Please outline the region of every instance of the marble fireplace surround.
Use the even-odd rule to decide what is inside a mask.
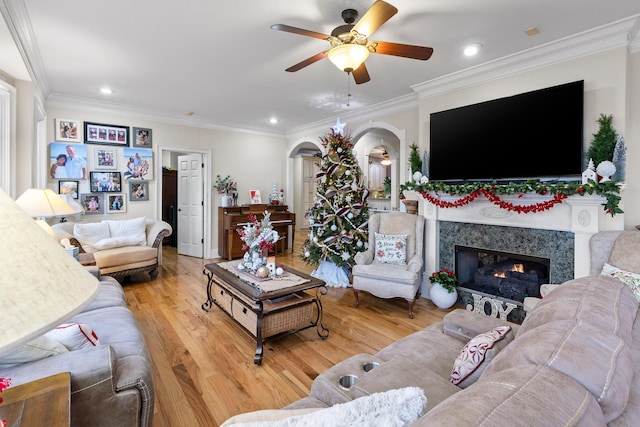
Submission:
[[[563,202],[544,212],[520,214],[499,208],[481,196],[468,205],[454,208],[439,208],[418,195],[418,200],[422,199],[422,213],[426,219],[425,236],[425,267],[421,289],[422,296],[428,298],[430,285],[429,277],[432,272],[444,268],[454,270],[454,246],[459,245],[550,258],[550,282],[557,283],[588,275],[590,271],[590,261],[589,240],[592,235],[601,230],[623,229],[623,215],[612,217],[605,215],[602,205],[604,199],[599,196],[571,196]],[[536,194],[527,194],[522,197],[514,196],[501,196],[505,201],[522,205],[548,201],[549,197]],[[454,202],[459,196],[437,195],[440,200]]]

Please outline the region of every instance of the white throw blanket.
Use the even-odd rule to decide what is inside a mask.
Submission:
[[[333,427],[337,426],[396,427],[406,426],[422,416],[425,410],[427,401],[423,390],[417,387],[407,387],[373,394],[327,408],[314,410],[301,410],[305,412],[312,411],[303,415],[290,416],[301,412],[296,410],[274,410],[258,411],[246,414],[241,414],[226,421],[222,426],[227,427]]]

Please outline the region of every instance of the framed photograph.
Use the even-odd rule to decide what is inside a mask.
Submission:
[[[79,132],[79,128],[80,124],[78,120],[60,119],[55,119],[55,141],[74,142],[82,142]]]
[[[139,180],[128,180],[129,188],[129,200],[133,202],[136,201],[149,201],[149,189],[147,181]]]
[[[123,148],[124,171],[123,174],[125,179],[149,180],[153,180],[153,150],[149,149],[131,148]]]
[[[59,180],[58,182],[59,190],[59,194],[67,194],[73,197],[73,199],[78,199],[79,195],[78,194],[79,185],[79,181],[71,180]]]
[[[85,214],[104,214],[103,201],[103,195],[94,193],[82,193],[80,196],[80,203],[83,207],[85,211]]]
[[[250,190],[250,204],[261,204],[262,202],[260,190]]]
[[[116,170],[117,168],[116,147],[96,147],[94,151],[94,168],[98,170]]]
[[[106,209],[107,213],[122,213],[126,212],[126,206],[124,194],[120,193],[115,194],[106,194]]]
[[[121,172],[102,172],[90,171],[90,191],[95,193],[104,192],[122,192],[121,181]]]
[[[133,135],[131,147],[147,148],[152,148],[152,129],[144,128],[133,127]]]
[[[50,158],[49,165],[49,177],[52,179],[87,179],[87,147],[82,144],[58,143],[53,142],[49,144],[49,154]]]
[[[114,125],[84,122],[84,129],[85,143],[88,144],[116,145],[121,146],[129,146],[129,127],[125,126]]]

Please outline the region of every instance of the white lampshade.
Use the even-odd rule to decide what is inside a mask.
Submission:
[[[55,193],[49,188],[41,188],[39,189],[28,189],[15,201],[26,213],[32,217],[44,218],[46,217],[72,215],[79,212],[59,197],[59,195]]]
[[[81,204],[76,201],[71,195],[67,194],[60,194],[59,197],[64,201],[74,210],[74,214],[76,214],[80,213],[84,211],[84,209]]]
[[[70,317],[78,313],[95,298],[98,292],[98,280],[83,267],[57,242],[49,237],[24,210],[5,193],[0,189],[0,255],[0,312],[1,316],[0,355],[4,354],[52,329]],[[53,191],[56,200],[62,201]]]
[[[364,45],[354,44],[343,44],[333,48],[328,52],[328,56],[331,62],[341,71],[350,72],[357,69],[369,56],[369,51]]]

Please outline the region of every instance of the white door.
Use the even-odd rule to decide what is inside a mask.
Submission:
[[[196,257],[203,258],[204,237],[203,233],[204,213],[204,194],[202,174],[203,163],[201,154],[191,154],[178,157],[178,248],[177,250],[178,254]]]
[[[313,206],[314,201],[317,189],[317,180],[316,175],[320,168],[319,168],[318,164],[321,160],[316,157],[304,157],[303,160],[302,193],[303,209],[304,213],[308,212]]]

